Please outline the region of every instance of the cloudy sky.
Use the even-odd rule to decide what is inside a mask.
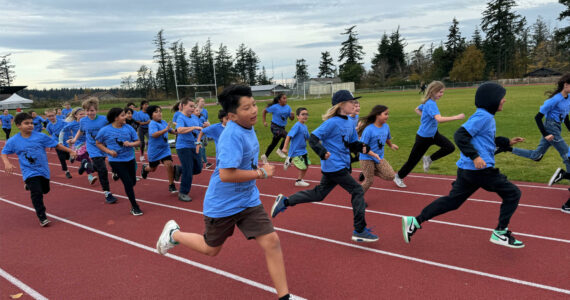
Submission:
[[[11,53],[17,77],[13,85],[26,85],[33,88],[84,87],[110,87],[119,85],[121,76],[134,75],[142,63],[157,68],[152,59],[154,47],[152,42],[157,32],[162,28],[168,42],[180,40],[188,50],[197,42],[201,47],[209,37],[216,50],[221,42],[233,52],[242,42],[256,52],[269,75],[279,79],[293,77],[296,59],[303,58],[308,62],[310,76],[316,76],[321,51],[330,51],[336,61],[341,42],[346,38],[339,33],[355,24],[365,53],[364,66],[369,67],[371,58],[377,50],[377,45],[384,31],[389,34],[398,27],[407,44],[406,51],[411,51],[423,44],[438,43],[445,39],[453,16],[458,19],[462,36],[470,38],[476,26],[480,24],[481,14],[485,7],[484,1],[444,0],[434,1],[418,0],[390,1],[320,0],[239,1],[221,0],[197,1],[133,1],[111,0],[84,1],[80,0],[0,0],[0,55]],[[533,24],[538,16],[542,16],[551,28],[568,26],[556,20],[563,7],[557,0],[520,0],[516,11],[527,18],[528,24]]]

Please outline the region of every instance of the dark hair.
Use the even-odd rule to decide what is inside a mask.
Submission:
[[[252,92],[250,86],[240,85],[232,85],[225,88],[222,93],[218,97],[218,101],[222,106],[223,110],[229,113],[236,113],[237,109],[240,105],[240,101],[241,97],[252,97]]]
[[[128,106],[126,107],[122,110],[126,113],[130,111],[132,115],[133,113],[134,115],[134,110],[130,108]]]
[[[25,120],[33,120],[32,115],[24,112],[21,113],[17,114],[14,119],[14,123],[17,125],[19,125]]]
[[[108,112],[106,116],[108,123],[113,123],[118,116],[122,113],[123,113],[123,109],[122,108],[118,108],[114,107],[116,108],[111,108]]]
[[[273,99],[273,101],[268,103],[267,106],[268,107],[273,106],[271,105],[277,104],[282,97],[286,95],[285,94],[281,92],[277,94]]]
[[[140,105],[141,109],[144,104],[149,104],[149,101],[146,100],[142,100],[140,103]]]
[[[132,105],[136,107],[135,103],[132,102],[128,102],[130,103],[127,103],[126,107],[130,107]]]
[[[31,115],[33,113],[35,113],[35,110],[30,110],[27,112]]]
[[[181,103],[182,102],[178,101],[172,106],[171,110],[172,112],[176,112],[180,110],[179,109]]]
[[[363,124],[357,130],[359,135],[361,135],[364,129],[369,125],[375,122],[377,115],[381,114],[388,109],[388,107],[383,105],[377,105],[372,108],[372,109],[370,113],[366,116],[365,117],[361,117],[360,120]]]
[[[227,112],[222,109],[220,110],[219,110],[218,114],[218,118],[220,121],[224,120],[222,119],[228,115]]]
[[[308,111],[305,107],[300,107],[296,109],[296,116],[299,116],[300,114],[303,110],[307,110]]]
[[[152,121],[152,116],[154,112],[161,109],[159,106],[155,105],[152,105],[147,108],[146,113],[148,114]]]
[[[180,104],[183,106],[187,105],[189,101],[190,102],[196,102],[190,97],[186,97],[184,98],[179,101],[179,105]]]
[[[557,87],[555,90],[547,91],[545,92],[545,96],[546,95],[550,94],[549,98],[551,98],[555,96],[557,94],[561,92],[564,88],[564,84],[570,84],[570,73],[566,73],[559,79],[557,83]]]

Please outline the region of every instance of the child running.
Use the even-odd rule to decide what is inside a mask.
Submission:
[[[287,124],[287,119],[294,120],[294,115],[291,108],[287,103],[287,96],[283,93],[279,93],[267,107],[263,111],[262,118],[263,116],[263,125],[267,128],[266,115],[269,111],[272,115],[271,125],[270,128],[273,135],[272,141],[265,152],[261,157],[262,163],[267,163],[269,156],[282,138],[283,140],[276,152],[281,158],[287,158],[286,154],[282,152],[287,132],[285,128]]]
[[[337,184],[351,194],[351,202],[353,210],[353,217],[354,229],[351,240],[359,242],[374,242],[378,240],[378,236],[372,233],[370,229],[366,228],[364,192],[362,187],[350,174],[350,152],[358,151],[372,154],[368,146],[358,141],[356,130],[352,121],[348,119],[347,115],[353,112],[356,98],[347,90],[339,90],[332,95],[332,106],[323,117],[324,122],[310,135],[309,144],[321,159],[322,178],[319,184],[313,189],[298,192],[288,197],[278,195],[270,213],[273,218],[288,207],[303,203],[322,201],[333,189]]]
[[[359,115],[360,109],[360,104],[357,99],[356,101],[355,99],[355,106],[354,110],[350,115],[349,113],[348,118],[354,123],[354,127],[358,130]]]
[[[122,181],[125,191],[131,204],[131,208],[130,213],[135,216],[141,216],[143,213],[137,204],[134,192],[134,187],[136,184],[136,158],[132,147],[138,146],[140,142],[134,129],[130,126],[126,124],[126,118],[124,109],[120,108],[111,108],[107,114],[107,120],[109,125],[105,126],[99,130],[95,138],[97,148],[108,155],[109,163],[113,170]]]
[[[71,106],[69,102],[64,102],[64,108],[61,112],[64,119],[68,117],[69,117],[69,115],[72,111],[72,110]]]
[[[0,115],[0,118],[2,122],[2,128],[5,134],[6,139],[7,141],[10,137],[12,125],[14,117],[10,114],[8,109],[6,109],[3,111],[3,115]]]
[[[30,110],[29,113],[32,116],[33,120],[34,127],[34,131],[38,132],[42,132],[43,128],[44,128],[44,124],[46,120],[44,119],[40,116],[33,110]]]
[[[394,181],[398,187],[405,188],[406,186],[403,180],[412,170],[423,157],[423,168],[424,172],[428,172],[432,162],[444,157],[454,152],[455,147],[451,141],[439,133],[437,124],[441,123],[464,119],[465,115],[461,113],[457,115],[449,117],[445,117],[441,116],[436,102],[443,96],[445,88],[444,84],[439,81],[433,81],[428,85],[426,93],[421,104],[414,111],[421,116],[421,123],[417,132],[415,141],[408,159],[395,176]],[[441,148],[430,156],[422,156],[426,153],[430,146],[435,144]]]
[[[258,169],[258,160],[259,144],[253,127],[256,123],[258,110],[250,88],[246,86],[229,86],[219,96],[219,100],[224,110],[228,113],[230,120],[221,135],[217,145],[218,149],[218,162],[209,183],[204,200],[204,214],[205,230],[204,234],[182,232],[174,219],[167,222],[157,242],[157,252],[163,255],[177,244],[181,244],[197,252],[210,256],[216,256],[220,251],[227,238],[231,236],[236,226],[240,229],[247,239],[255,239],[264,251],[268,269],[279,299],[289,299],[283,255],[281,250],[279,238],[260,200],[256,180],[271,177],[275,167],[267,164]]]
[[[365,144],[370,146],[371,151],[377,156],[361,153],[359,158],[362,171],[359,180],[364,181],[362,185],[365,194],[372,185],[374,180],[374,175],[386,180],[392,181],[395,177],[395,173],[392,167],[384,157],[384,145],[387,145],[390,149],[395,150],[399,149],[397,145],[391,143],[391,136],[389,127],[387,123],[389,116],[389,108],[383,105],[375,105],[368,116],[362,118],[362,125],[359,129],[358,132],[361,137],[360,141]]]
[[[176,124],[177,139],[176,140],[176,148],[178,156],[182,166],[182,172],[179,190],[178,198],[180,201],[189,202],[193,200],[189,195],[192,183],[193,175],[201,173],[202,165],[199,157],[196,151],[196,138],[193,131],[196,130],[201,130],[202,128],[198,126],[198,118],[192,118],[195,108],[195,104],[192,99],[187,97],[180,101],[180,110],[182,114],[178,116]]]
[[[50,223],[47,217],[42,195],[49,193],[50,189],[49,181],[50,179],[50,172],[45,148],[56,148],[56,150],[64,151],[68,153],[73,157],[76,155],[74,151],[58,143],[58,142],[44,134],[34,131],[33,117],[26,113],[19,113],[15,118],[15,123],[20,132],[8,140],[2,150],[2,157],[6,173],[13,173],[14,167],[10,162],[7,155],[12,154],[17,154],[23,178],[27,188],[30,192],[32,202],[41,226],[44,227]]]
[[[424,208],[417,217],[408,216],[402,218],[402,229],[405,242],[409,243],[412,235],[420,228],[422,223],[452,210],[458,209],[470,196],[480,188],[497,193],[502,199],[498,224],[491,236],[490,242],[500,245],[513,248],[524,248],[524,243],[515,239],[507,227],[518,205],[521,193],[517,186],[508,181],[506,176],[500,173],[499,169],[495,168],[495,154],[496,146],[503,149],[524,140],[523,138],[517,137],[510,139],[503,137],[496,137],[495,113],[504,109],[506,89],[496,83],[488,82],[481,85],[477,90],[475,96],[476,111],[454,134],[455,141],[461,152],[457,165],[457,178],[452,184],[452,188],[448,196],[440,197]]]
[[[218,118],[221,122],[214,124],[202,129],[198,135],[197,140],[201,140],[205,136],[214,140],[215,144],[217,144],[220,136],[228,122],[229,118],[226,112],[222,108],[218,113]],[[202,144],[198,142],[196,144],[197,154],[202,145]],[[216,148],[216,158],[217,156],[217,146]]]
[[[74,143],[73,140],[79,130],[80,125],[78,121],[85,117],[85,112],[82,108],[74,108],[65,121],[66,122],[60,136],[59,143],[60,143],[75,150],[78,155],[74,158],[70,158],[70,163],[72,163],[76,160],[81,163],[77,173],[81,175],[86,171],[88,175],[88,182],[92,185],[98,180],[97,176],[92,175],[93,171],[92,167],[92,163],[85,146],[86,139],[85,135],[81,135]]]
[[[140,162],[144,161],[145,139],[145,135],[148,140],[148,125],[150,122],[150,118],[146,111],[150,103],[146,100],[142,100],[140,104],[140,110],[133,115],[133,119],[137,122],[138,126],[138,134],[140,142]]]
[[[309,183],[303,180],[310,164],[306,147],[306,142],[310,137],[308,129],[305,124],[307,121],[309,113],[307,109],[303,107],[299,107],[296,111],[296,115],[298,120],[293,126],[288,133],[281,151],[288,155],[284,165],[284,170],[287,170],[292,162],[299,171],[298,177],[295,183],[295,186],[306,187],[310,185]],[[289,143],[292,143],[289,150]]]
[[[83,167],[88,170],[92,169],[97,171],[102,189],[104,191],[106,203],[111,204],[116,202],[117,200],[110,191],[110,187],[108,177],[108,172],[106,164],[106,153],[102,151],[96,144],[96,138],[99,130],[108,124],[106,117],[97,114],[98,106],[99,102],[97,98],[91,98],[86,100],[82,103],[82,107],[86,111],[87,117],[82,118],[79,122],[80,126],[71,144],[75,144],[81,135],[85,134],[86,138],[86,149],[92,162],[92,164],[87,161],[82,161]]]
[[[168,142],[168,133],[174,133],[174,131],[168,123],[162,119],[162,112],[159,106],[152,105],[147,108],[147,112],[151,118],[151,122],[149,124],[149,138],[147,154],[149,160],[149,164],[142,164],[141,177],[145,180],[150,172],[155,172],[159,164],[161,163],[166,166],[169,184],[169,193],[178,193],[174,181],[180,179],[181,167],[173,164],[173,161],[170,148]]]
[[[195,136],[196,134],[197,139],[196,146],[200,145],[202,147],[197,147],[197,150],[199,153],[200,162],[204,164],[206,169],[208,169],[214,164],[207,162],[206,152],[207,140],[204,138],[198,139],[199,131],[194,131]],[[194,116],[191,117],[196,119],[196,123],[197,121],[199,127],[206,128],[210,126],[210,124],[207,120],[207,115],[202,114],[202,111],[205,111],[205,109],[201,109],[197,107],[194,112]],[[201,98],[203,103],[203,98]]]
[[[49,121],[48,125],[46,127],[47,132],[51,136],[53,140],[59,143],[59,137],[66,123],[62,120],[57,118],[55,111],[53,109],[49,109],[45,111],[46,116]],[[71,159],[68,152],[56,149],[56,152],[62,168],[62,171],[64,171],[66,178],[71,179],[72,177],[69,171],[67,165],[67,160]]]

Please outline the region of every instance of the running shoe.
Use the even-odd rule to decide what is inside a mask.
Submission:
[[[42,219],[40,219],[40,225],[41,227],[45,227],[48,226],[49,222],[50,224],[50,220],[46,218]]]
[[[570,214],[570,201],[569,201],[563,205],[561,209],[562,212]]]
[[[522,248],[525,246],[523,242],[517,240],[512,236],[511,231],[510,231],[506,229],[504,230],[494,230],[489,241],[495,244],[512,248]]]
[[[117,198],[116,198],[111,194],[113,193],[107,192],[106,191],[105,202],[108,204],[113,204],[117,202]]]
[[[352,236],[352,241],[359,242],[374,242],[378,241],[379,237],[377,235],[373,234],[371,229],[367,228],[363,228],[365,229],[361,232],[358,232],[354,229]]]
[[[305,180],[300,179],[302,180],[296,180],[295,185],[296,186],[302,187],[306,187],[310,185],[309,183],[304,181]]]
[[[114,181],[118,181],[119,179],[119,177],[117,173],[113,172],[112,174],[112,178]]]
[[[90,185],[94,185],[97,181],[98,177],[96,176],[94,176],[90,174],[88,176],[88,180],[90,184]]]
[[[358,180],[361,182],[363,182],[365,179],[365,177],[363,173],[360,173]]]
[[[208,169],[212,167],[214,165],[212,163],[208,162],[205,164],[205,168]]]
[[[148,164],[142,164],[141,172],[141,176],[143,179],[147,179],[147,177],[149,173],[150,172],[146,171],[146,166],[147,168]]]
[[[279,148],[276,152],[278,156],[280,156],[281,158],[285,158],[288,156],[280,149]]]
[[[141,208],[136,207],[135,208],[131,208],[130,213],[134,216],[139,216],[143,215],[143,212],[139,209]]]
[[[278,214],[286,210],[285,200],[288,198],[286,197],[281,194],[279,194],[276,199],[273,205],[271,210],[271,214],[272,218],[275,218],[277,215]]]
[[[66,171],[65,174],[66,178],[71,179],[72,177],[72,176],[69,171]]]
[[[266,155],[264,154],[260,157],[260,161],[261,160],[263,164],[267,164],[268,163],[268,159]]]
[[[423,156],[423,170],[426,174],[428,172],[432,163],[432,160],[430,156]]]
[[[405,216],[403,217],[402,218],[402,228],[404,240],[408,244],[411,240],[411,236],[415,233],[417,229],[421,229],[421,226],[415,217],[409,216]]]
[[[394,179],[393,180],[396,185],[401,188],[405,188],[408,186],[404,183],[403,179],[402,179],[397,175],[399,174],[396,174]]]
[[[180,201],[187,202],[191,202],[192,200],[192,199],[189,195],[180,193],[178,194],[178,198]]]
[[[170,184],[169,187],[169,192],[172,193],[176,193],[178,192],[174,183],[172,184]]]
[[[179,225],[173,220],[169,220],[165,225],[157,241],[156,249],[159,254],[164,255],[178,243],[172,240],[172,235],[175,231],[180,230]]]
[[[286,171],[288,169],[291,164],[291,157],[288,156],[285,161],[284,164],[283,169]]]
[[[563,179],[566,172],[561,168],[557,168],[557,169],[551,177],[548,183],[548,186],[552,186],[553,184],[558,182]]]

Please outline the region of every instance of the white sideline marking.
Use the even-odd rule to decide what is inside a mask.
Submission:
[[[27,285],[0,268],[0,276],[4,278],[11,283],[19,288],[26,294],[37,300],[45,300],[49,299],[45,297]]]
[[[166,254],[165,256],[174,260],[199,268],[237,281],[275,294],[277,293],[274,288],[252,280],[222,270],[172,254]],[[131,240],[114,235],[88,226],[60,217],[47,213],[49,217],[57,220],[80,228],[124,243],[153,253],[158,255],[155,248],[144,245]],[[33,208],[8,200],[4,198],[0,197],[0,201],[34,212],[36,211]]]

